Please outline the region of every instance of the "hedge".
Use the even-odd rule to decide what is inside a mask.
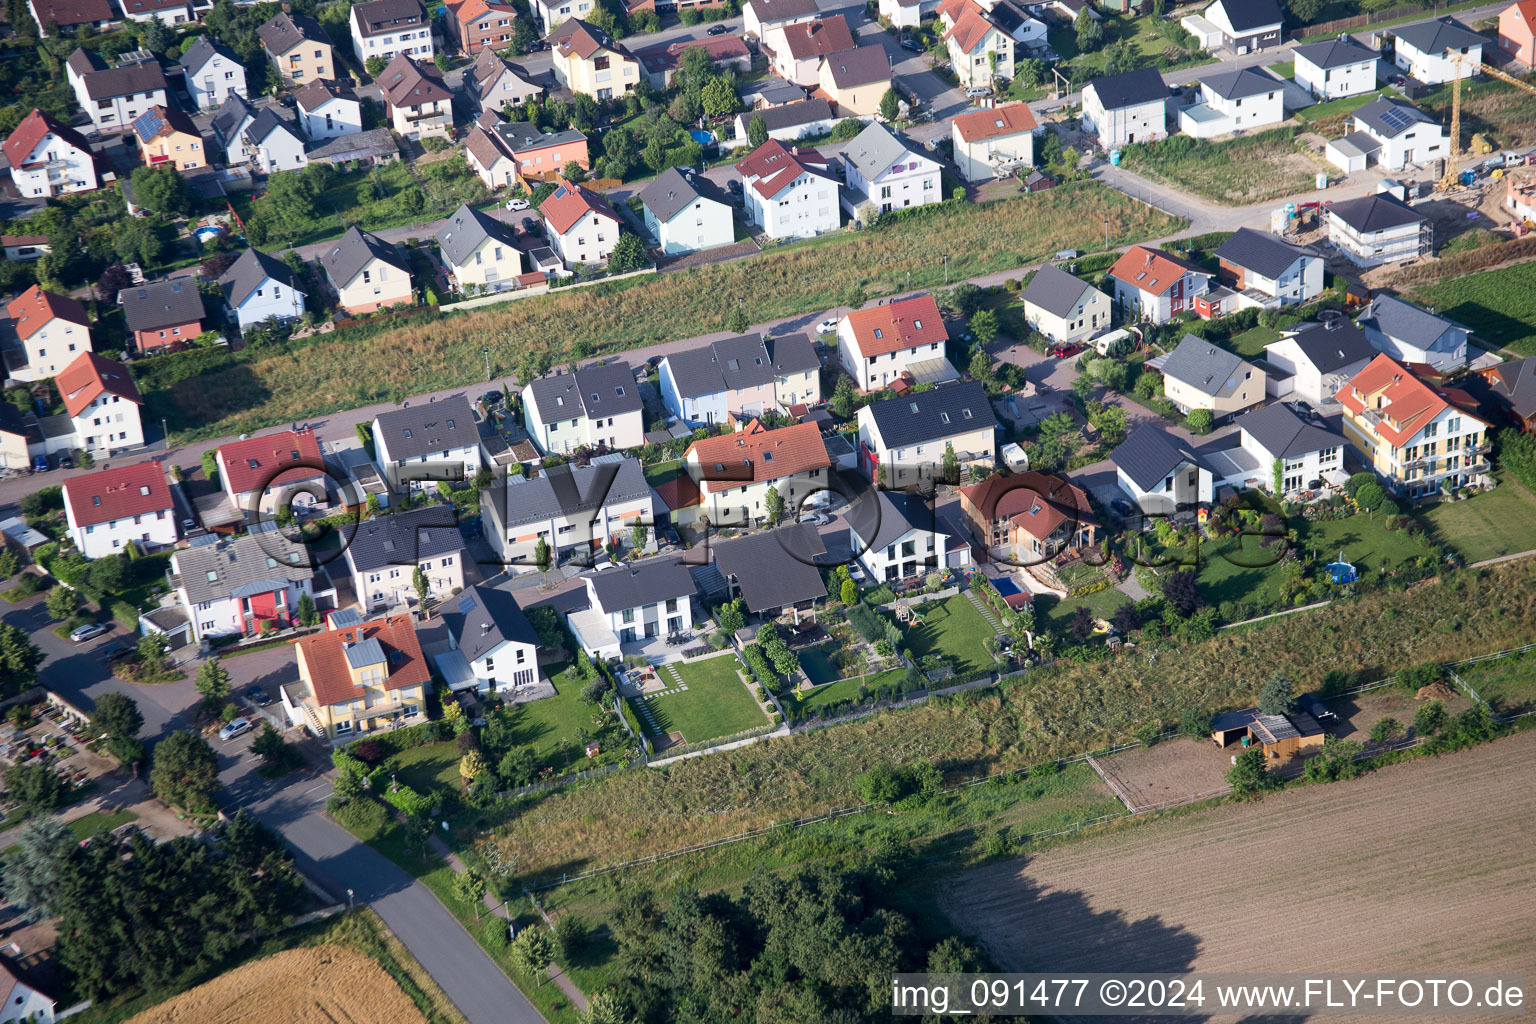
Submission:
[[[111,612],[114,619],[126,629],[137,630],[140,616],[138,609],[126,601],[119,600],[112,603]]]
[[[396,787],[385,786],[381,797],[410,817],[429,816],[435,804],[434,800],[419,793],[407,785],[399,785]]]
[[[367,775],[368,769],[365,763],[348,752],[347,748],[337,748],[331,753],[333,764],[340,773],[362,778]]]
[[[450,738],[448,725],[440,720],[432,720],[376,736],[368,736],[346,745],[348,751],[364,739],[371,740],[380,744],[388,756],[404,750],[437,742]]]

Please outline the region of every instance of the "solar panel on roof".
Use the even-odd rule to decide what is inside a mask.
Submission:
[[[552,197],[557,199],[562,198],[567,194],[567,189],[563,185],[558,187],[552,195]]]
[[[459,613],[466,614],[475,607],[475,596],[471,593],[467,593],[460,597],[457,603],[457,609]]]
[[[1405,109],[1394,107],[1380,114],[1381,121],[1395,131],[1400,131],[1413,123],[1414,119]]]

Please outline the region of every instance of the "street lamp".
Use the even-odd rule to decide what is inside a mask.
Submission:
[[[354,890],[351,888],[347,888],[346,892],[348,900],[348,907],[349,911],[353,909],[353,904]]]
[[[1106,251],[1109,247],[1109,218],[1104,218],[1105,240],[1105,245]]]
[[[942,254],[941,257],[943,263],[945,274],[945,283],[947,287],[949,282],[949,278],[947,266],[947,262],[950,257],[949,254]]]

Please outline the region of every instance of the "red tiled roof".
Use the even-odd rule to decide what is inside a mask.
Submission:
[[[1142,291],[1161,296],[1187,271],[1208,276],[1214,276],[1202,267],[1160,250],[1138,245],[1131,248],[1116,262],[1109,272],[1110,276]]]
[[[78,150],[88,153],[92,152],[88,143],[78,132],[38,109],[35,109],[20,122],[0,148],[12,167],[23,167],[26,159],[46,136],[51,133]]]
[[[470,25],[477,19],[488,13],[495,12],[506,14],[510,17],[516,17],[515,9],[510,3],[488,2],[484,0],[461,0],[456,4],[448,4],[448,9],[462,25]]]
[[[89,323],[83,304],[72,298],[44,291],[36,284],[7,305],[7,313],[13,321],[16,333],[20,340],[25,341],[54,318],[60,319],[89,328]]]
[[[317,439],[312,430],[289,431],[228,443],[217,449],[223,466],[225,489],[235,495],[264,488],[285,486],[300,481],[323,476],[321,455]],[[301,462],[300,467],[279,472],[281,464]]]
[[[692,442],[687,452],[689,463],[696,463],[705,479],[699,481],[701,491],[711,493],[752,482],[771,480],[830,466],[830,461],[817,424],[803,423],[770,430],[755,418],[740,431]],[[708,476],[729,476],[730,479],[709,480]]]
[[[50,21],[62,27],[101,22],[114,22],[119,20],[109,0],[37,0],[35,7],[37,17],[44,29]]]
[[[978,5],[972,0],[943,0],[936,12],[937,18],[948,19],[952,24],[966,11],[972,9],[978,9]]]
[[[588,60],[600,51],[605,49],[625,57],[631,57],[629,51],[614,41],[602,30],[580,19],[572,18],[559,25],[549,36],[552,44],[560,48],[564,57],[574,53],[583,60]]]
[[[687,473],[679,472],[672,479],[654,486],[656,491],[671,512],[696,505],[702,500],[698,486]]]
[[[1364,425],[1394,446],[1404,445],[1437,416],[1453,405],[1462,406],[1465,394],[1447,389],[1437,389],[1412,374],[1405,367],[1384,354],[1379,354],[1336,395],[1347,410],[1359,416],[1367,410],[1380,411],[1379,420]]]
[[[142,405],[142,399],[125,366],[90,351],[83,353],[56,375],[55,382],[70,417],[76,416],[101,394],[114,394],[127,401]]]
[[[21,246],[36,246],[48,244],[48,236],[42,235],[5,235],[0,237],[0,244],[6,247]]]
[[[362,689],[353,683],[346,651],[349,645],[368,640],[377,640],[385,655],[388,672],[381,686],[386,690],[426,684],[430,676],[411,617],[402,615],[388,617],[337,630],[329,630],[292,641],[302,652],[310,683],[318,704],[325,706],[349,702],[362,696]]]
[[[780,141],[771,139],[736,165],[736,171],[745,178],[754,178],[751,187],[764,197],[771,198],[787,187],[802,174],[815,173],[826,176],[828,160],[815,149],[785,147]]]
[[[797,60],[804,60],[855,48],[856,43],[849,27],[842,14],[827,18],[789,25],[782,28],[790,55]]]
[[[565,234],[588,212],[609,218],[618,224],[618,219],[606,198],[579,185],[574,185],[560,177],[558,181],[560,187],[540,204],[539,212],[558,234]]]
[[[1506,13],[1511,9],[1515,10],[1531,29],[1536,33],[1536,0],[1521,0],[1501,13]]]
[[[926,293],[902,300],[852,312],[845,318],[852,332],[855,345],[865,358],[899,351],[946,340],[948,336],[936,302],[932,295]]]
[[[143,514],[171,509],[174,505],[164,473],[158,463],[151,461],[113,468],[88,475],[70,478],[63,483],[64,498],[76,526],[94,525]]]
[[[944,38],[953,39],[964,53],[970,53],[984,38],[989,30],[995,27],[988,16],[979,8],[967,5]]]
[[[961,492],[981,513],[987,521],[1008,520],[1040,539],[1048,538],[1063,521],[1095,522],[1086,493],[1062,477],[1031,471],[1014,475],[993,474],[984,481],[961,488]]]
[[[964,142],[971,143],[987,139],[1033,131],[1038,124],[1029,107],[1023,103],[1013,103],[987,110],[982,110],[957,116],[952,119],[952,124]]]

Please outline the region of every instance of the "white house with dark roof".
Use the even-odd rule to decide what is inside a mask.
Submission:
[[[735,238],[732,205],[722,191],[706,178],[669,167],[638,193],[646,227],[656,238],[662,252],[668,254],[683,253],[732,243]]]
[[[466,203],[442,222],[434,239],[453,285],[463,291],[496,292],[513,286],[525,270],[524,252],[516,245],[515,235],[510,226],[470,206]]]
[[[8,966],[0,963],[0,996],[4,1009],[0,1011],[0,1024],[8,1024],[13,1021],[31,1024],[53,1024],[55,1017],[56,1001],[45,993],[20,979]]]
[[[1221,45],[1239,55],[1266,49],[1280,44],[1283,26],[1283,17],[1278,0],[1216,0],[1201,12],[1204,18],[1219,30]]]
[[[417,60],[431,61],[435,53],[430,22],[419,0],[371,0],[351,6],[349,14],[349,23],[354,56],[358,65],[362,67],[370,57],[378,57],[387,62],[397,54],[403,53]]]
[[[872,203],[878,211],[885,212],[942,202],[941,168],[938,162],[907,146],[884,125],[872,122],[844,147],[843,154],[848,190],[843,197],[843,204],[852,212],[865,202]]]
[[[1277,392],[1280,398],[1294,395],[1318,406],[1331,402],[1339,390],[1378,354],[1358,326],[1341,314],[1323,322],[1302,324],[1265,347],[1265,361],[1271,369],[1271,378],[1283,388]]]
[[[307,544],[290,541],[281,530],[269,529],[178,550],[172,554],[169,570],[171,583],[182,609],[186,612],[190,643],[220,637],[256,634],[264,621],[280,628],[297,623],[297,607],[305,593],[315,600],[324,592],[334,599],[334,590],[327,575],[317,575]]]
[[[437,480],[457,481],[472,477],[481,467],[480,439],[474,413],[465,397],[457,395],[435,402],[419,402],[413,406],[378,414],[371,423],[375,448],[374,462],[394,493],[402,493],[413,487],[423,489],[434,488]]]
[[[167,106],[167,83],[160,63],[144,50],[120,57],[116,65],[108,67],[94,53],[79,61],[73,54],[68,65],[74,72],[70,79],[80,106],[98,130],[117,130],[126,128],[137,117],[152,106]],[[77,50],[75,54],[86,54],[85,50]]]
[[[1433,227],[1430,219],[1389,194],[1382,193],[1333,203],[1326,208],[1328,239],[1343,255],[1358,266],[1367,267],[1416,258],[1433,252]]]
[[[571,372],[562,371],[532,380],[522,391],[525,426],[535,444],[544,452],[568,453],[581,448],[604,447],[612,451],[633,448],[644,444],[643,404],[632,368],[625,360],[591,364]]]
[[[711,540],[707,550],[714,566],[694,569],[694,575],[709,598],[742,599],[749,614],[770,619],[788,611],[796,615],[810,603],[828,596],[825,581],[815,560],[826,553],[826,546],[816,526],[790,522],[725,540]],[[710,590],[707,585],[712,576],[716,586],[723,586],[719,591]]]
[[[224,47],[214,44],[205,36],[198,36],[181,56],[177,63],[184,69],[187,91],[199,110],[206,111],[216,110],[232,94],[246,95],[245,69],[238,58]]]
[[[291,269],[281,260],[252,248],[245,251],[218,280],[226,304],[242,329],[271,320],[287,323],[304,315],[306,297]]]
[[[225,151],[225,164],[232,167],[249,164],[251,157],[244,144],[245,131],[254,122],[257,110],[244,95],[231,94],[219,108],[210,122],[214,138]]]
[[[1423,165],[1442,158],[1449,153],[1449,130],[1432,117],[1411,104],[1381,97],[1358,109],[1352,117],[1355,131],[1368,137],[1375,145],[1368,148],[1368,154],[1380,168],[1394,171],[1403,170],[1413,165]]]
[[[1187,333],[1180,344],[1154,367],[1162,373],[1165,395],[1183,414],[1199,408],[1210,411],[1217,422],[1263,402],[1266,397],[1266,372],[1231,352]]]
[[[1146,68],[1095,79],[1084,87],[1082,95],[1082,123],[1084,131],[1096,136],[1100,146],[1110,150],[1128,143],[1153,141],[1167,137],[1167,112],[1168,88],[1156,69]]]
[[[481,693],[511,693],[532,688],[540,681],[538,637],[513,593],[498,587],[478,585],[470,587],[444,606],[442,617],[447,629],[451,657],[465,666],[462,676],[446,670],[443,654],[437,659],[451,690],[474,689]]]
[[[1323,101],[1372,92],[1377,88],[1376,66],[1379,60],[1379,53],[1358,43],[1353,37],[1346,34],[1334,39],[1299,46],[1294,49],[1294,81],[1318,100]]]
[[[995,461],[997,419],[981,382],[962,381],[866,405],[856,413],[862,470],[885,487],[899,489],[929,481],[940,475],[946,450],[952,447],[962,468],[973,465],[990,467]]]
[[[743,192],[748,219],[773,238],[810,237],[839,228],[841,224],[840,183],[831,175],[827,158],[812,148],[788,148],[777,140],[771,139],[735,166],[743,182]]]
[[[259,110],[243,132],[242,137],[246,161],[263,174],[269,175],[279,170],[298,170],[307,165],[304,139],[295,127],[277,112],[277,108],[269,106]]]
[[[415,570],[419,567],[427,580],[427,599],[445,601],[464,586],[467,554],[464,538],[458,527],[458,514],[451,505],[433,504],[368,519],[356,526],[346,545],[345,564],[352,578],[353,592],[364,613],[416,601],[420,596],[414,585]]]
[[[574,557],[592,562],[613,542],[626,551],[633,549],[633,527],[638,524],[650,527],[655,523],[652,492],[638,459],[626,459],[615,462],[600,462],[585,466],[562,465],[543,468],[537,477],[510,475],[482,494],[481,507],[485,537],[507,571],[515,573],[537,569],[536,550],[542,538],[555,565]],[[655,551],[655,536],[649,532],[643,551]]]
[[[1483,49],[1489,40],[1472,31],[1453,17],[1446,16],[1431,20],[1391,29],[1395,38],[1394,63],[1407,75],[1427,85],[1441,84],[1459,78],[1470,78],[1480,73]]]
[[[736,138],[743,146],[747,143],[751,121],[755,118],[761,119],[770,140],[792,143],[806,136],[822,134],[830,130],[837,120],[828,99],[813,95],[810,99],[802,98],[780,105],[742,111],[736,115]],[[795,88],[798,96],[803,97],[803,92]]]
[[[1344,477],[1342,457],[1346,444],[1344,436],[1302,417],[1282,402],[1242,414],[1234,421],[1239,431],[1202,448],[1200,453],[1212,470],[1215,486],[1265,490],[1278,498],[1290,498],[1315,485],[1340,484]]]
[[[1373,348],[1401,363],[1428,365],[1443,373],[1459,369],[1466,364],[1468,329],[1412,303],[1388,294],[1378,294],[1356,318],[1356,322]]]
[[[349,85],[316,78],[298,90],[294,95],[300,123],[307,138],[314,143],[363,131],[360,101]]]
[[[1274,308],[1306,302],[1322,293],[1325,259],[1315,249],[1290,244],[1274,235],[1245,227],[1240,229],[1213,252],[1218,260],[1218,279],[1221,285],[1196,299],[1197,311],[1204,317],[1228,314],[1246,308]]]
[[[859,502],[848,512],[851,546],[860,565],[873,582],[892,582],[913,578],[941,568],[947,539],[930,500],[919,494],[902,491],[879,490],[875,503]]]
[[[747,335],[725,339],[662,357],[658,367],[658,387],[667,410],[690,426],[722,424],[733,418],[744,422],[770,411],[786,411],[793,404],[816,405],[820,400],[819,359],[809,338],[804,333],[775,338]]]
[[[1285,119],[1283,100],[1284,83],[1260,69],[1243,68],[1238,70],[1209,75],[1200,80],[1201,103],[1179,109],[1180,132],[1198,138],[1208,138],[1241,130],[1247,130],[1279,123]]]
[[[463,76],[464,95],[472,110],[478,114],[486,110],[499,111],[508,104],[519,106],[534,98],[541,96],[544,90],[523,67],[503,59],[493,50],[488,47],[479,52],[473,65]]]
[[[1149,424],[1134,428],[1110,456],[1121,488],[1147,513],[1164,514],[1211,503],[1214,496],[1214,473],[1202,455],[1192,446],[1158,425]]]
[[[619,657],[623,646],[689,629],[692,624],[692,599],[696,588],[687,564],[677,555],[661,555],[583,574],[587,595],[587,607],[570,612],[566,620],[579,644],[594,658]]]
[[[318,261],[338,298],[338,307],[349,314],[365,313],[412,301],[410,263],[395,245],[353,225],[342,238],[321,254]]]
[[[1055,344],[1073,344],[1086,342],[1111,326],[1112,303],[1108,295],[1052,264],[1047,263],[1040,267],[1021,295],[1026,322]]]

